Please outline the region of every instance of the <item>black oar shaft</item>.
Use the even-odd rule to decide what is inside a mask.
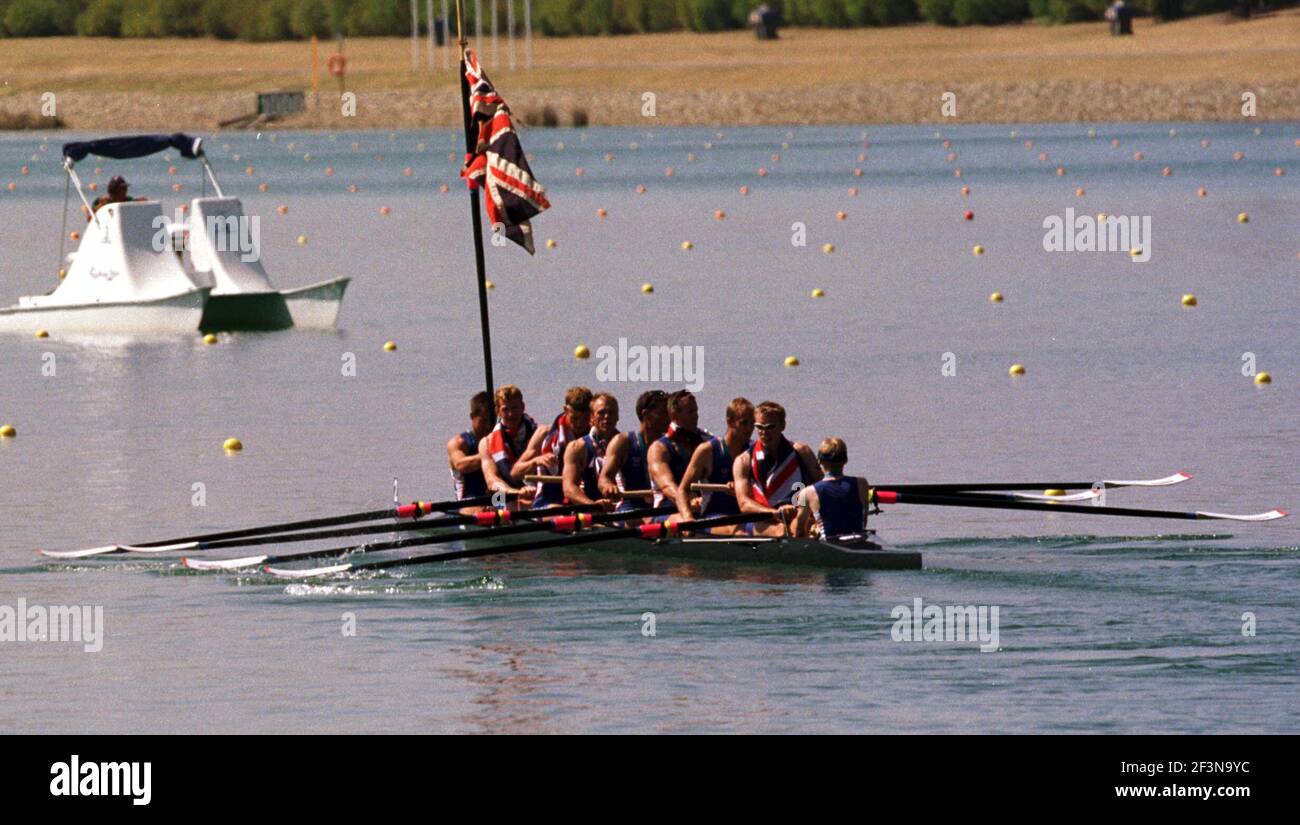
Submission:
[[[268,564],[288,563],[301,560],[341,555],[352,552],[376,552],[405,547],[454,542],[458,541],[545,531],[553,528],[552,524],[541,520],[476,531],[456,531],[430,536],[413,537],[372,544],[333,548],[268,557],[263,561]],[[591,517],[592,523],[600,523],[650,517],[676,512],[670,505],[654,508],[646,508],[621,512],[596,514]],[[542,511],[537,514],[556,515],[554,511]]]
[[[419,518],[412,513],[418,512],[421,503],[428,512],[443,511],[473,506],[486,506],[493,503],[492,496],[481,496],[471,499],[416,503],[389,508],[358,512],[336,516],[318,518],[188,536],[179,538],[138,543],[130,546],[146,548],[193,542],[217,541],[264,535],[272,533],[312,529],[389,518]]]
[[[935,495],[890,489],[876,491],[876,500],[883,504],[897,503],[905,504],[1044,511],[1117,516],[1195,520],[1202,517],[1194,512],[1112,507],[1018,500],[1010,500],[1000,496],[966,495]]]
[[[540,550],[596,543],[623,538],[637,538],[643,536],[642,527],[628,527],[589,532],[580,531],[576,534],[516,545],[477,547],[418,556],[368,561],[353,565],[351,569],[371,570],[425,563],[439,562]],[[689,529],[693,531],[770,519],[773,515],[761,513],[744,513],[689,522]],[[621,515],[628,516],[635,510]]]

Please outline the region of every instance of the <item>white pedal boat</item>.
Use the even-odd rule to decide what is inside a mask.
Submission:
[[[327,329],[335,327],[349,277],[341,277],[302,288],[280,291],[273,287],[260,259],[260,249],[246,242],[261,235],[246,231],[248,219],[238,198],[225,196],[198,139],[178,134],[114,138],[64,145],[64,167],[87,209],[91,209],[74,166],[90,154],[120,159],[141,157],[174,148],[182,157],[200,160],[217,195],[192,199],[183,222],[169,222],[157,201],[131,201],[103,205],[87,225],[61,283],[50,294],[21,297],[15,306],[0,309],[0,332],[101,333],[183,333],[237,330],[276,330],[294,327]]]

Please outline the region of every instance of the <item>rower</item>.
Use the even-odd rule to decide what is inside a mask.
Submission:
[[[516,486],[520,483],[523,473],[517,471],[517,466],[537,428],[536,422],[526,414],[522,391],[514,385],[505,385],[495,390],[495,399],[497,423],[486,438],[479,441],[479,456],[485,483],[488,491],[521,494],[526,498],[532,493]]]
[[[668,393],[657,389],[644,391],[637,400],[636,409],[639,425],[637,429],[618,434],[610,441],[599,477],[601,497],[609,499],[620,499],[626,490],[648,490],[651,486],[647,460],[648,447],[664,434],[668,426]],[[623,499],[615,510],[622,511],[643,507],[647,502],[637,499]]]
[[[733,471],[737,503],[742,512],[751,513],[767,512],[779,514],[779,519],[755,526],[754,533],[761,535],[786,535],[797,512],[792,502],[796,491],[822,479],[822,472],[811,449],[801,442],[792,442],[785,438],[786,416],[784,408],[776,402],[764,401],[755,410],[755,427],[759,436],[751,448],[736,458]]]
[[[801,536],[813,535],[813,521],[821,538],[831,540],[842,536],[862,533],[866,526],[870,499],[870,487],[865,478],[844,475],[843,470],[847,460],[847,446],[839,437],[828,437],[818,446],[817,459],[825,474],[823,479],[803,488],[796,498],[796,504],[800,508],[797,533]]]
[[[473,396],[470,403],[471,428],[450,439],[447,445],[448,462],[453,481],[456,500],[481,497],[487,494],[488,489],[479,454],[479,442],[493,431],[493,400],[485,390]],[[463,509],[463,513],[478,512],[479,507]]]
[[[564,451],[568,444],[586,435],[590,427],[590,407],[593,395],[590,389],[578,386],[570,388],[565,395],[564,409],[549,426],[537,430],[532,436],[526,450],[510,472],[514,478],[521,479],[527,474],[549,475],[559,475]],[[532,504],[533,509],[563,504],[562,483],[538,481]]]
[[[755,422],[755,409],[753,403],[742,396],[731,401],[726,409],[726,432],[721,436],[714,436],[696,448],[682,480],[682,485],[688,489],[696,482],[728,486],[731,492],[703,491],[700,500],[700,517],[706,518],[716,516],[736,514],[740,512],[734,495],[734,459],[750,448]],[[683,519],[694,518],[690,499],[684,496],[678,503],[678,511]],[[715,531],[729,534],[737,532],[738,527],[715,528]]]
[[[619,406],[616,398],[610,393],[600,393],[593,398],[590,405],[591,426],[589,432],[581,438],[569,443],[564,452],[564,460],[562,490],[565,504],[600,504],[606,511],[614,509],[616,499],[603,497],[598,482],[610,442],[618,433]]]
[[[689,490],[682,491],[678,489],[695,449],[712,435],[698,428],[698,403],[690,391],[683,389],[670,394],[667,403],[670,423],[667,432],[652,443],[647,452],[647,464],[654,497],[654,506],[658,507],[666,501],[675,505],[681,498],[689,499]],[[668,517],[658,517],[664,521]]]

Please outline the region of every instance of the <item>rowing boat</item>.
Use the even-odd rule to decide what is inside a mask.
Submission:
[[[863,534],[840,536],[835,541],[790,537],[727,536],[704,535],[668,538],[653,541],[639,538],[620,539],[559,547],[543,551],[545,555],[597,554],[603,557],[622,557],[642,559],[668,559],[726,564],[774,565],[832,569],[877,569],[882,570],[919,569],[923,566],[920,552],[888,548],[877,542],[874,530]],[[470,530],[463,539],[478,546],[497,544],[504,546],[526,540],[536,540],[536,535],[505,537],[477,536]],[[600,533],[600,528],[591,531],[594,537]]]

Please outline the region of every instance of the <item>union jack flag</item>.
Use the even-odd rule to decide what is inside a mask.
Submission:
[[[471,188],[483,188],[486,193],[486,207],[489,219],[494,227],[501,225],[507,238],[520,245],[531,254],[535,252],[530,219],[551,206],[543,188],[533,176],[515,130],[508,108],[480,67],[473,51],[466,48],[464,56],[465,73],[470,89],[471,118],[479,130],[475,151],[467,156],[467,162],[461,173]]]

